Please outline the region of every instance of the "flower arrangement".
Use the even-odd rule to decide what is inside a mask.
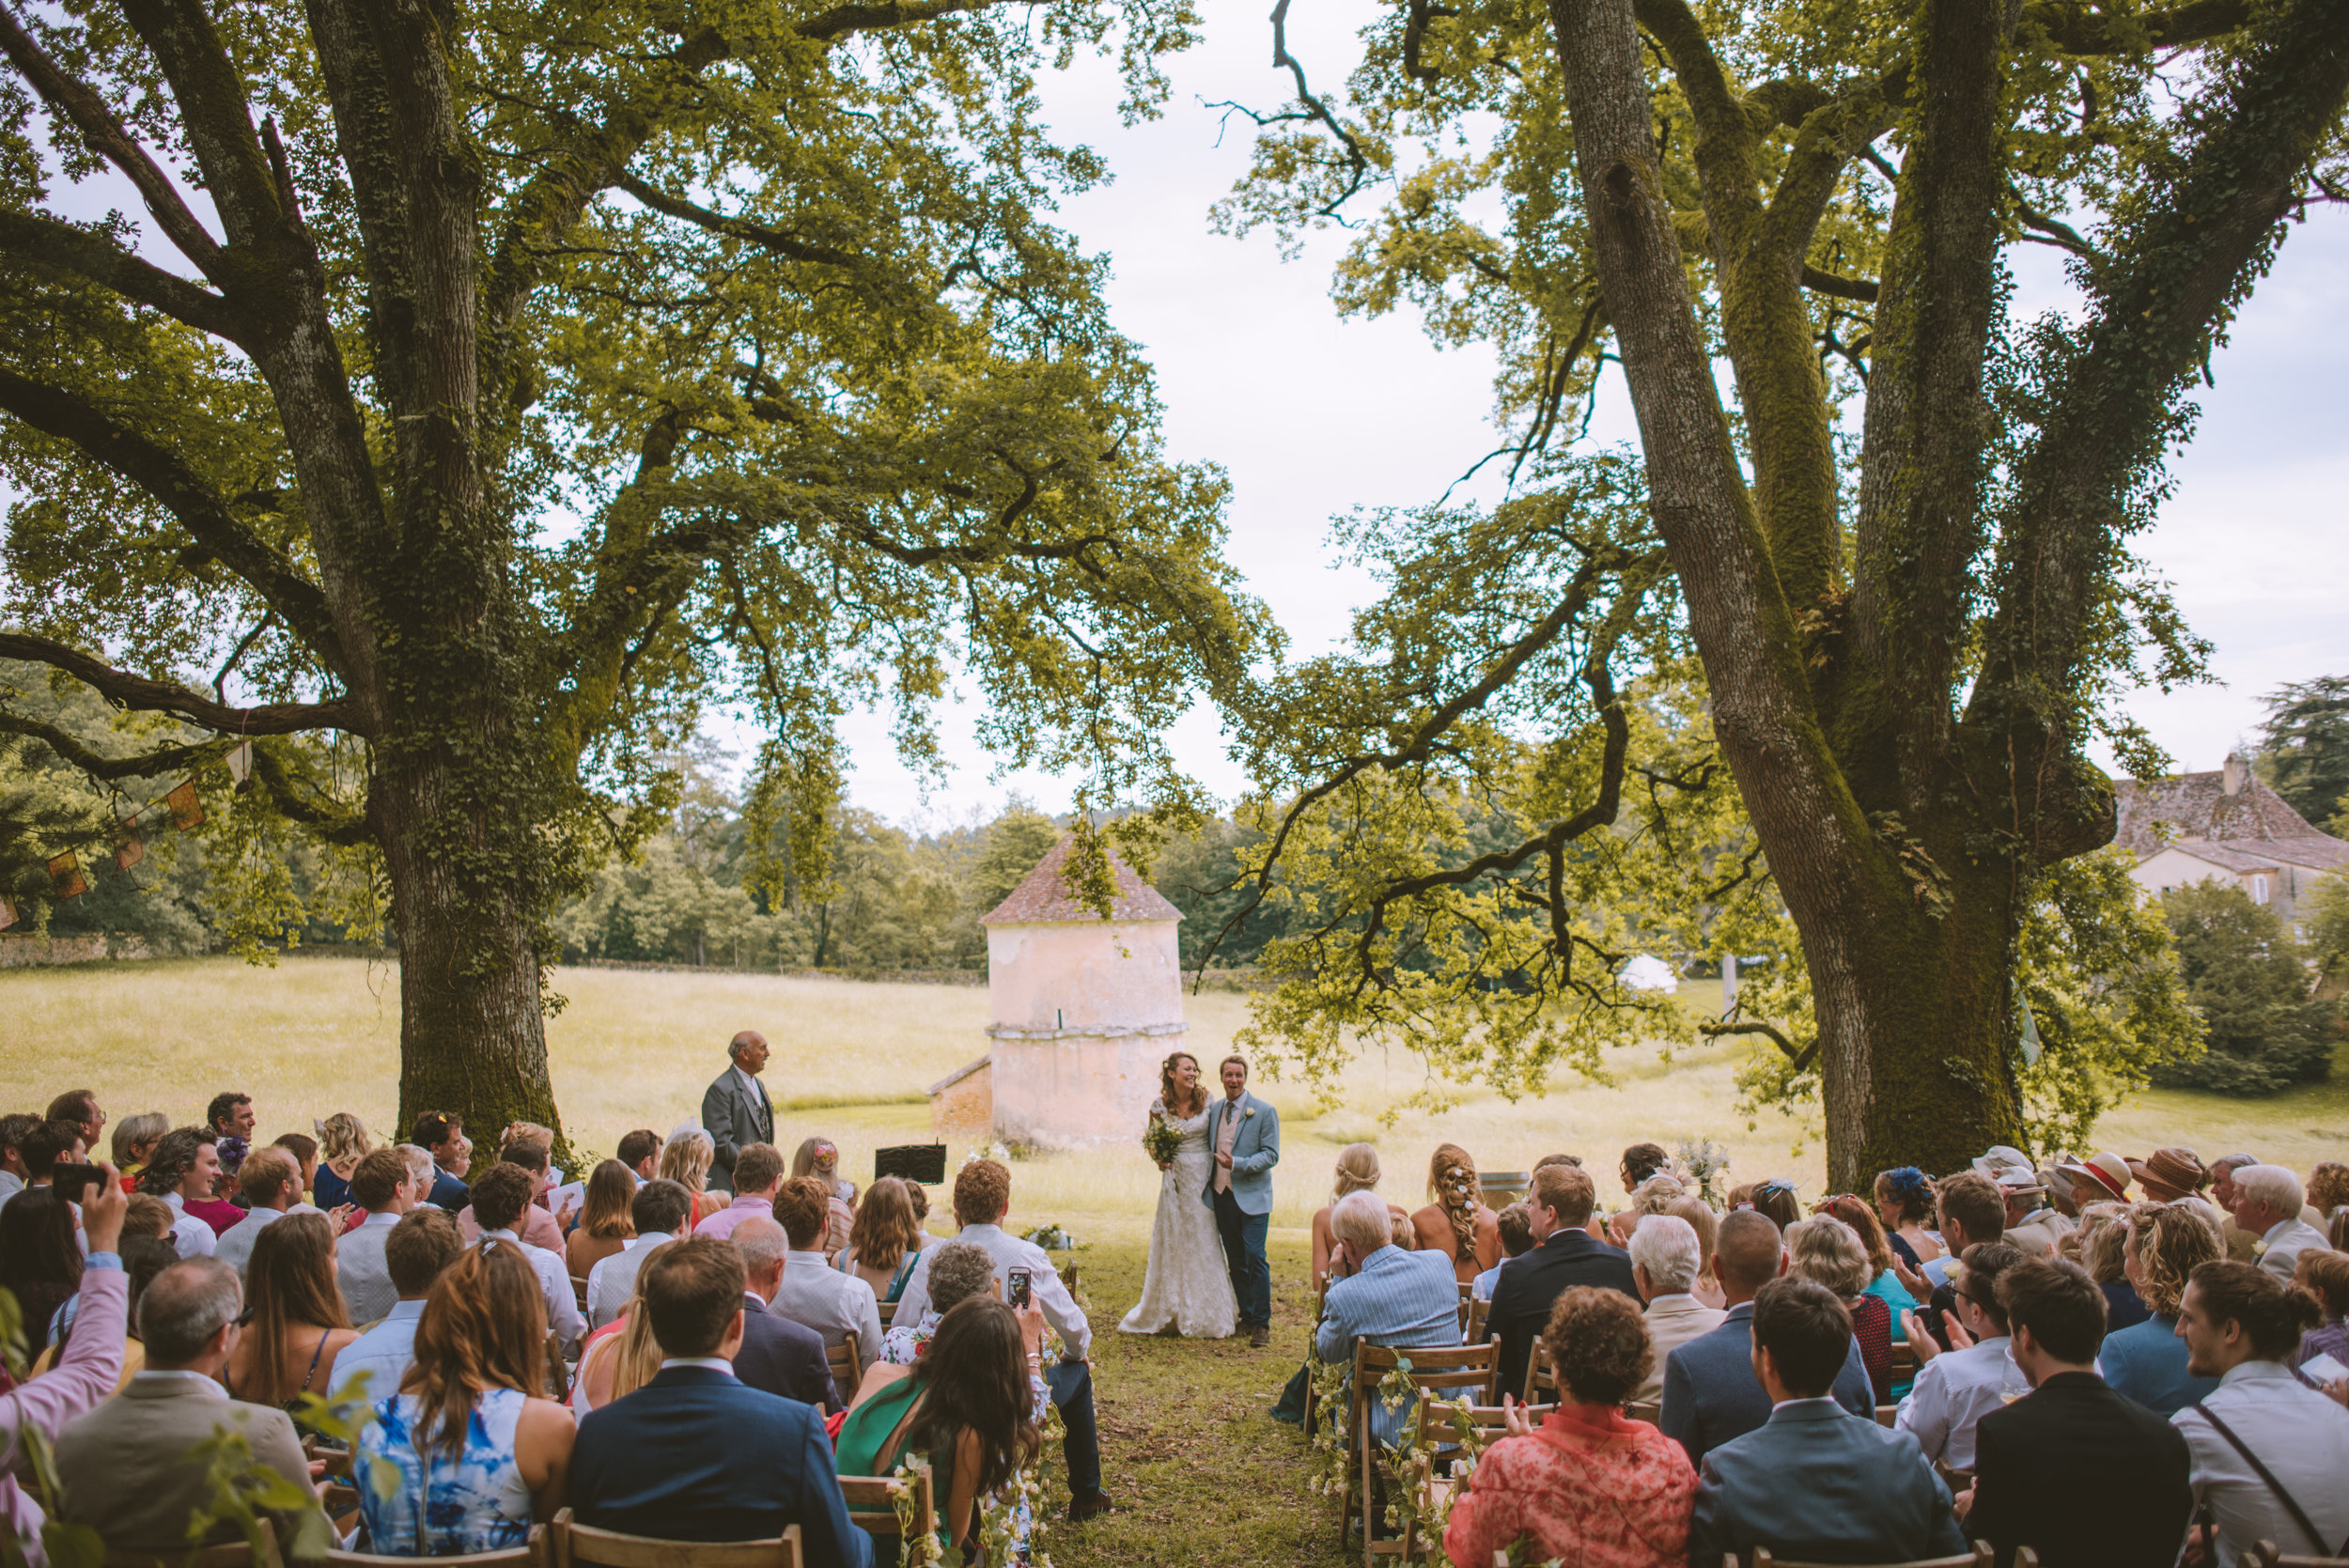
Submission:
[[[984,1146],[975,1146],[967,1152],[962,1165],[966,1166],[981,1159],[991,1159],[999,1163],[1007,1164],[1012,1160],[1012,1152],[1003,1141],[998,1139]]]
[[[1142,1137],[1143,1145],[1153,1160],[1162,1167],[1171,1166],[1180,1151],[1183,1136],[1179,1126],[1154,1111],[1144,1127]]]
[[[1684,1138],[1679,1142],[1679,1163],[1706,1203],[1718,1209],[1723,1201],[1720,1184],[1729,1168],[1727,1149],[1713,1141]]]
[[[1063,1226],[1055,1222],[1035,1227],[1027,1232],[1023,1238],[1032,1244],[1048,1250],[1073,1250],[1081,1245]]]

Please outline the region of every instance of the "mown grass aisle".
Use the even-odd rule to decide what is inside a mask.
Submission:
[[[1336,1503],[1308,1492],[1307,1449],[1298,1428],[1273,1421],[1268,1412],[1304,1354],[1311,1303],[1301,1284],[1310,1265],[1304,1241],[1275,1239],[1268,1249],[1274,1281],[1273,1343],[1268,1350],[1250,1350],[1244,1336],[1211,1343],[1118,1334],[1115,1322],[1141,1296],[1147,1248],[1136,1243],[1098,1244],[1076,1255],[1095,1329],[1094,1370],[1107,1485],[1120,1510],[1081,1526],[1059,1525],[1045,1543],[1058,1568],[1199,1568],[1227,1564],[1332,1568],[1360,1559],[1338,1548]]]

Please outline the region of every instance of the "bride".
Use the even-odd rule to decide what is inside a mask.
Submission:
[[[1192,1338],[1223,1338],[1236,1332],[1237,1306],[1212,1209],[1202,1200],[1208,1184],[1210,1157],[1206,1141],[1207,1101],[1195,1058],[1179,1051],[1166,1059],[1161,1071],[1161,1097],[1151,1107],[1151,1118],[1172,1124],[1182,1135],[1174,1160],[1162,1167],[1161,1188],[1153,1226],[1143,1297],[1119,1325],[1121,1331],[1141,1334],[1172,1333]]]

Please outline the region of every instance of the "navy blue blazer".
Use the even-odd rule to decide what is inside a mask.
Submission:
[[[1710,1451],[1764,1426],[1772,1417],[1772,1405],[1751,1367],[1751,1302],[1731,1308],[1726,1319],[1713,1330],[1672,1350],[1667,1358],[1658,1421],[1659,1430],[1681,1443],[1692,1464],[1701,1467]],[[1847,1411],[1874,1422],[1874,1388],[1855,1339],[1830,1393]]]
[[[818,1331],[772,1312],[758,1297],[745,1294],[743,1341],[732,1361],[737,1377],[748,1387],[834,1412],[842,1408],[827,1358],[824,1339]]]
[[[2029,1396],[1982,1416],[1976,1427],[1976,1496],[1967,1520],[1968,1532],[1995,1545],[2000,1564],[2012,1563],[2017,1545],[2031,1546],[2044,1568],[2099,1568],[2103,1563],[2160,1564],[2174,1561],[2193,1509],[2190,1450],[2183,1434],[2168,1421],[2117,1392],[2092,1373],[2065,1373],[2047,1378]]]
[[[426,1201],[454,1216],[471,1203],[469,1186],[462,1180],[435,1166],[432,1187]]]
[[[1689,1534],[1690,1568],[1718,1568],[1725,1552],[1750,1562],[1755,1546],[1804,1562],[1900,1562],[1967,1552],[1967,1539],[1952,1515],[1952,1496],[1910,1434],[1886,1429],[1827,1401],[1805,1401],[1778,1407],[1759,1428],[1713,1449],[1702,1464]]]
[[[694,1542],[772,1540],[793,1523],[802,1528],[804,1560],[814,1568],[871,1568],[873,1539],[849,1522],[823,1422],[811,1406],[746,1387],[730,1374],[702,1367],[670,1367],[633,1393],[587,1414],[581,1421],[568,1485],[579,1523],[630,1534]]]
[[[1534,1342],[1546,1327],[1557,1298],[1569,1287],[1587,1286],[1615,1289],[1641,1305],[1627,1251],[1596,1241],[1580,1229],[1561,1229],[1533,1249],[1501,1265],[1487,1318],[1489,1335],[1501,1343],[1498,1358],[1500,1389],[1513,1397],[1521,1396]]]

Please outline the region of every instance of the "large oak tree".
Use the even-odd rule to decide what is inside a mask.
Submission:
[[[461,1110],[477,1127],[554,1117],[541,1022],[548,914],[603,856],[636,843],[673,791],[658,760],[715,701],[749,706],[768,735],[755,777],[763,882],[815,890],[838,792],[834,721],[854,702],[892,700],[911,755],[934,755],[925,713],[960,670],[990,702],[990,737],[1012,758],[1085,769],[1090,799],[1184,799],[1157,737],[1201,691],[1230,689],[1262,637],[1221,559],[1222,479],[1162,460],[1148,369],[1105,320],[1099,269],[1045,220],[1056,195],[1099,178],[1098,160],[1043,134],[1033,77],[1077,49],[1122,49],[1133,113],[1163,92],[1154,59],[1190,36],[1188,7],[958,0],[786,3],[107,0],[0,8],[8,77],[0,184],[0,470],[13,488],[0,651],[182,726],[152,754],[83,748],[23,711],[0,719],[109,779],[214,765],[233,741],[257,739],[257,790],[216,799],[261,853],[297,831],[358,856],[387,898],[400,954],[401,1111]],[[139,216],[84,217],[100,174],[135,194]]]

